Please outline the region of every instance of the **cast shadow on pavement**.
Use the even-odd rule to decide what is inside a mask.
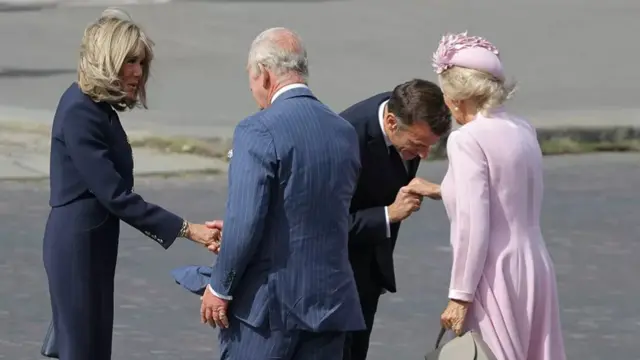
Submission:
[[[37,11],[54,8],[57,6],[55,3],[33,3],[29,4],[29,3],[24,4],[8,2],[4,2],[0,1],[0,13],[21,12],[33,11]]]
[[[23,78],[44,77],[48,77],[52,76],[72,74],[76,72],[76,69],[38,69],[16,68],[0,68],[0,79],[5,78]]]

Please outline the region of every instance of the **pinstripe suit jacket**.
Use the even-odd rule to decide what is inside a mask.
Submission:
[[[228,175],[229,187],[224,226],[223,247],[212,270],[210,286],[219,294],[234,297],[229,306],[231,314],[240,320],[257,327],[268,323],[273,330],[334,331],[347,331],[365,329],[353,276],[348,257],[349,209],[360,169],[359,150],[356,132],[350,124],[315,98],[308,88],[295,88],[282,93],[270,107],[243,120],[234,131],[233,152]]]

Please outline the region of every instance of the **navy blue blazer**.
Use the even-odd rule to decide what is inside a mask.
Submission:
[[[229,184],[223,243],[215,265],[210,270],[210,285],[219,294],[233,297],[229,309],[233,316],[256,328],[268,323],[271,329],[317,331],[346,331],[361,330],[365,327],[348,255],[349,206],[357,181],[360,166],[357,136],[352,126],[322,103],[306,88],[296,88],[283,92],[270,107],[251,116],[239,123],[234,132],[233,149],[228,178]],[[186,288],[196,293],[203,291],[209,271],[208,267],[187,267],[174,270],[174,278]]]
[[[139,230],[166,249],[175,241],[183,222],[182,218],[158,206],[148,202],[133,191],[134,182],[132,150],[116,111],[106,103],[96,102],[82,92],[74,82],[61,97],[53,122],[50,161],[50,204],[52,208],[62,207],[81,199],[97,199],[97,203],[113,215]],[[83,226],[70,221],[68,226]],[[102,212],[96,209],[96,216],[101,216]],[[94,223],[102,219],[87,220]],[[85,209],[90,214],[92,209]]]

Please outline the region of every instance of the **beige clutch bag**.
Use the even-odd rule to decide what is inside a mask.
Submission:
[[[441,344],[443,338],[447,330],[442,327],[436,342],[435,350],[425,355],[424,360],[497,360],[487,345],[477,333],[470,331],[460,336],[456,337],[445,344]]]

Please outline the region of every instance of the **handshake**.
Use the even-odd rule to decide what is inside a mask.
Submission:
[[[188,223],[185,237],[196,243],[207,247],[207,249],[217,255],[221,247],[223,220],[215,220],[213,221],[209,221],[204,224],[196,224]]]
[[[394,202],[387,208],[390,223],[397,223],[409,217],[414,212],[420,209],[421,204],[424,197],[427,197],[434,200],[441,200],[440,185],[432,183],[423,179],[415,177],[410,183],[399,190]]]

